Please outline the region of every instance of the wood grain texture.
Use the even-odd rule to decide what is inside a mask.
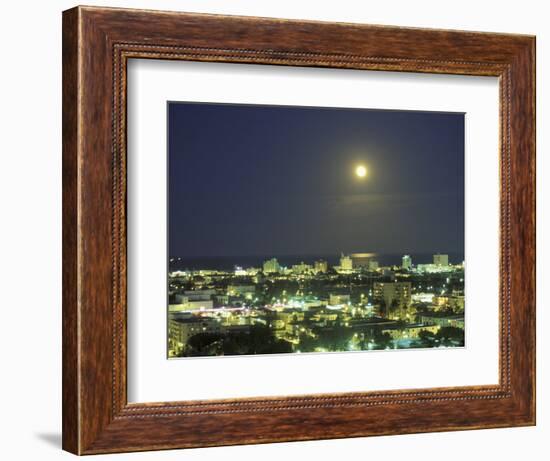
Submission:
[[[78,169],[78,95],[78,10],[72,10],[63,16],[63,32],[62,59],[63,63],[62,78],[63,89],[62,93],[63,103],[62,130],[62,214],[63,218],[62,229],[62,283],[63,287],[62,300],[62,399],[63,403],[62,440],[63,448],[74,453],[79,451],[79,413],[78,409],[79,389],[78,372],[79,368],[78,353],[78,242],[77,232],[78,210],[77,195]]]
[[[63,449],[82,454],[236,444],[529,425],[535,423],[535,178],[534,37],[526,36],[329,23],[85,7],[64,11],[63,23]],[[126,390],[126,62],[134,58],[232,62],[243,63],[499,76],[500,80],[501,250],[500,299],[500,383],[495,386],[478,386],[437,389],[205,401],[127,404]]]

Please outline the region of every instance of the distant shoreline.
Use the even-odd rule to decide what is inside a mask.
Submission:
[[[169,259],[169,270],[183,270],[187,269],[194,270],[206,269],[228,270],[232,270],[237,266],[242,268],[259,267],[263,267],[263,262],[272,258],[276,258],[281,266],[289,267],[293,265],[303,262],[310,264],[318,260],[326,260],[330,266],[338,265],[340,254],[320,254],[316,255],[275,255],[253,256],[201,257],[195,257],[171,256]],[[372,253],[372,259],[378,261],[381,266],[401,265],[403,254]],[[413,265],[432,263],[433,254],[438,252],[432,253],[409,253],[412,259]],[[449,264],[460,264],[464,259],[464,253],[447,253],[441,252],[449,255]]]

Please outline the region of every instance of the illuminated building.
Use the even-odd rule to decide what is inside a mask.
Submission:
[[[410,255],[404,255],[402,258],[402,268],[406,270],[411,270],[412,268],[412,259]]]
[[[256,288],[255,285],[228,285],[227,290],[227,295],[230,296],[237,297],[241,296],[247,299],[252,299],[255,293]]]
[[[386,318],[399,319],[405,319],[406,317],[407,311],[411,305],[411,282],[374,282],[374,298],[375,302],[379,303],[382,309],[382,313]]]
[[[418,293],[412,294],[412,301],[418,303],[422,303],[431,304],[435,295],[433,293],[422,292]]]
[[[327,309],[320,309],[311,316],[311,321],[315,322],[319,326],[325,326],[330,323],[335,322],[338,318],[338,311]]]
[[[209,309],[213,309],[213,301],[209,299],[210,300],[190,300],[185,297],[181,297],[178,303],[169,304],[169,312],[178,312],[193,311]]]
[[[350,302],[350,295],[348,294],[330,294],[329,299],[329,304],[333,306],[342,305],[346,304]]]
[[[351,257],[350,256],[346,256],[342,253],[340,260],[340,269],[343,271],[352,271],[353,267],[353,261]]]
[[[448,255],[446,254],[434,254],[433,257],[433,264],[436,266],[448,266],[449,264]]]
[[[448,272],[452,270],[452,267],[447,265],[425,264],[418,264],[416,267],[416,271],[419,273],[435,273]]]
[[[435,314],[431,315],[427,314],[423,314],[420,318],[421,322],[427,325],[437,325],[441,327],[454,327],[464,329],[464,314],[454,315],[445,315],[443,316]]]
[[[292,268],[292,272],[297,275],[303,274],[309,272],[311,272],[312,268],[312,266],[304,263],[305,262],[301,262],[300,264],[293,265]]]
[[[213,303],[212,298],[216,292],[215,290],[186,290],[181,294],[174,295],[169,304],[169,312],[179,312],[203,310],[213,308]]]
[[[268,260],[263,263],[263,272],[267,274],[272,273],[276,273],[280,272],[280,266],[276,258],[271,258],[273,259]]]
[[[184,298],[189,301],[197,301],[210,300],[212,296],[216,294],[216,290],[210,289],[205,289],[203,290],[185,290],[182,295],[176,295],[176,301],[182,302],[178,297]]]
[[[183,349],[190,338],[195,335],[201,333],[218,333],[222,330],[219,322],[213,319],[204,319],[199,317],[183,318],[176,317],[169,320],[169,330],[168,335],[169,337],[170,349],[175,351]]]
[[[328,269],[328,265],[327,261],[323,260],[318,260],[314,262],[314,272],[317,273],[326,273]]]
[[[412,325],[409,325],[405,328],[394,328],[382,330],[383,333],[388,333],[392,339],[396,340],[403,339],[418,339],[422,331],[427,331],[435,334],[439,331],[440,327],[439,325],[433,325],[416,324]]]
[[[290,323],[303,322],[305,317],[305,316],[304,312],[299,310],[293,309],[287,309],[283,311],[278,313],[278,318],[286,323]]]
[[[293,297],[281,306],[284,308],[303,309],[325,305],[327,304],[327,301],[320,300],[316,297],[312,296],[307,296],[303,297],[299,296],[297,297]]]
[[[432,300],[432,303],[435,311],[451,310],[455,312],[464,312],[465,300],[464,295],[450,295],[452,296],[435,295]]]
[[[379,269],[379,265],[378,261],[372,259],[368,261],[368,265],[367,267],[368,271],[373,272],[377,271]]]
[[[224,306],[228,304],[229,300],[229,298],[227,294],[218,294],[213,297],[217,304],[217,305]]]

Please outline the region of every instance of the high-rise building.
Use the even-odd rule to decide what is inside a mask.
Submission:
[[[317,273],[326,273],[328,269],[328,265],[327,261],[323,260],[318,260],[314,262],[314,272]]]
[[[449,264],[448,254],[440,254],[439,253],[433,255],[433,264],[437,266],[448,266]]]
[[[353,261],[351,257],[350,256],[346,256],[342,253],[340,260],[340,269],[343,271],[351,271],[353,268]]]
[[[297,275],[307,273],[311,271],[312,267],[302,261],[300,264],[293,265],[292,268],[292,272]]]
[[[381,306],[381,313],[385,318],[400,319],[405,319],[406,317],[407,311],[411,305],[411,282],[375,282],[373,287],[374,291],[374,300]]]
[[[406,270],[411,270],[412,268],[412,259],[410,255],[404,255],[402,258],[402,268]]]
[[[188,340],[193,336],[200,333],[219,333],[221,330],[221,326],[215,319],[211,319],[199,317],[174,317],[169,320],[168,336],[171,355],[172,355],[186,348]]]
[[[375,260],[371,259],[370,259],[367,267],[368,271],[373,272],[377,271],[379,268],[379,262]]]
[[[280,266],[276,258],[271,258],[273,259],[268,260],[263,263],[263,272],[267,274],[280,272]]]

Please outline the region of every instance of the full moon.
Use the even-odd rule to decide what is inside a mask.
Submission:
[[[357,166],[355,170],[356,176],[360,178],[364,178],[366,176],[367,172],[366,166],[360,165],[358,166]]]

